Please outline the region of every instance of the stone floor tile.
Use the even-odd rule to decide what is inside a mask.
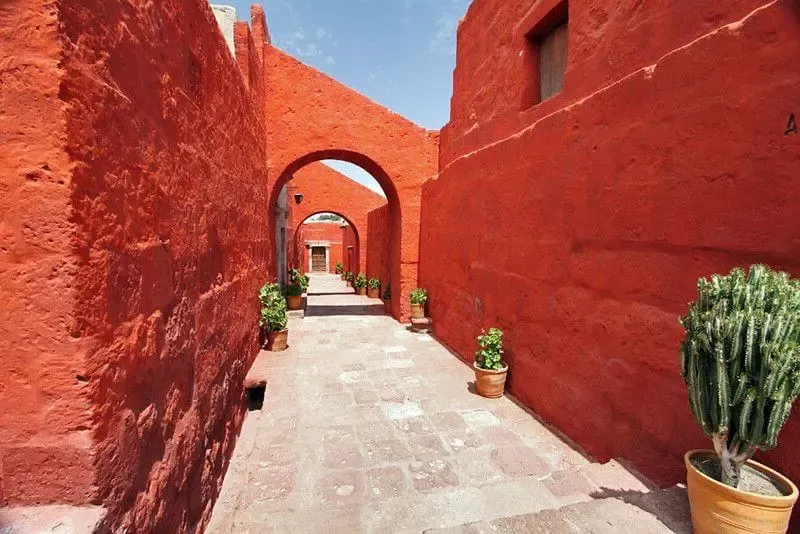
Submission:
[[[399,434],[405,436],[414,436],[430,434],[434,433],[436,429],[430,419],[426,417],[410,417],[410,418],[394,421],[395,427]]]
[[[467,430],[466,423],[459,413],[450,411],[433,413],[432,415],[428,416],[438,432],[443,432],[462,431]]]
[[[403,440],[397,439],[390,439],[386,440],[371,442],[366,442],[363,444],[366,460],[369,465],[374,465],[390,463],[399,463],[411,459],[412,456],[407,445]]]
[[[356,425],[355,429],[357,437],[363,442],[372,441],[379,441],[394,438],[396,435],[393,423],[383,419],[382,421],[366,422]]]
[[[354,441],[338,441],[334,442],[328,442],[323,444],[323,466],[329,468],[355,468],[364,466],[364,459],[359,444]]]
[[[463,412],[460,414],[468,426],[468,427],[474,430],[478,430],[490,426],[499,425],[501,422],[490,410],[472,410]]]
[[[462,432],[451,432],[445,433],[444,438],[451,450],[455,453],[468,449],[474,449],[482,447],[486,445],[485,441],[478,432],[472,431],[464,431]]]
[[[322,507],[339,506],[347,504],[356,504],[362,502],[364,498],[365,481],[363,471],[347,470],[345,471],[329,471],[320,478],[316,485],[316,497],[315,502],[319,503]]]
[[[496,448],[491,451],[491,457],[495,466],[507,476],[515,478],[531,476],[536,477],[544,477],[550,474],[551,468],[546,461],[539,456],[534,449],[523,446],[512,446]]]
[[[429,492],[450,487],[454,487],[459,485],[459,481],[458,477],[451,467],[450,463],[442,459],[432,459],[434,460],[418,461],[411,462],[408,466],[413,485],[419,492]]]
[[[488,449],[468,449],[454,456],[452,460],[460,480],[464,484],[478,487],[503,480],[504,476],[495,466]]]
[[[383,412],[386,418],[395,420],[412,418],[424,415],[424,412],[419,403],[405,401],[403,402],[383,402],[379,403],[379,407]]]
[[[504,427],[499,425],[495,425],[480,429],[479,432],[485,442],[493,446],[498,447],[519,446],[523,444],[521,438],[516,434]]]
[[[408,483],[404,471],[399,467],[384,467],[368,470],[367,474],[368,494],[375,499],[384,499],[398,496],[404,493],[408,487]]]
[[[440,437],[436,434],[428,434],[426,435],[415,435],[408,438],[407,443],[413,457],[417,460],[428,460],[446,457],[450,454],[448,450],[444,445]]]
[[[371,388],[360,387],[352,390],[352,394],[355,400],[355,404],[372,404],[378,401],[378,392]]]

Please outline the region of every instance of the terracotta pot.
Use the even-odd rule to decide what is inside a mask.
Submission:
[[[287,296],[286,298],[287,302],[287,306],[289,310],[298,310],[302,309],[302,295],[298,295],[296,296]]]
[[[473,362],[473,367],[475,371],[476,379],[476,391],[482,396],[489,398],[498,398],[503,396],[505,383],[508,369],[507,364],[502,370],[488,370],[480,368]]]
[[[350,280],[346,281],[346,285],[349,287],[352,287],[352,281],[348,281]]]
[[[371,298],[379,298],[379,288],[368,288],[367,293],[368,297]]]
[[[418,319],[424,318],[425,315],[424,310],[424,305],[418,304],[412,304],[410,305],[411,309],[411,318]]]
[[[344,274],[341,274],[341,280],[345,280],[345,278],[346,278]]]
[[[267,350],[277,352],[286,350],[288,347],[288,328],[281,331],[270,331],[267,335]]]
[[[785,490],[786,495],[780,497],[766,496],[739,490],[721,483],[702,473],[694,467],[690,460],[695,455],[716,455],[713,450],[692,450],[685,454],[684,459],[687,472],[687,483],[694,534],[746,534],[767,533],[774,534],[787,532],[793,506],[798,498],[798,489],[790,480],[779,473],[757,462],[750,460],[747,465],[767,476]]]
[[[366,287],[360,287],[356,289],[356,292],[357,294],[362,296],[366,295]]]

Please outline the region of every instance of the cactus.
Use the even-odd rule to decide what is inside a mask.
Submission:
[[[699,299],[690,305],[689,313],[679,320],[685,331],[685,338],[681,345],[681,371],[688,390],[690,408],[696,420],[712,440],[721,465],[721,482],[733,487],[738,487],[742,465],[758,450],[776,447],[778,433],[790,414],[792,405],[800,393],[800,281],[790,279],[786,273],[772,271],[764,265],[752,265],[747,276],[742,269],[735,268],[726,276],[713,275],[710,280],[703,278],[697,282]]]

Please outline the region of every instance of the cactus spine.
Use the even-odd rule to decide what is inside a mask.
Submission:
[[[777,435],[790,414],[792,405],[800,393],[800,282],[790,279],[786,273],[772,271],[764,265],[753,265],[746,276],[742,269],[735,268],[726,276],[713,275],[710,280],[703,278],[697,282],[698,300],[690,305],[689,313],[679,320],[686,333],[681,346],[681,371],[688,390],[690,408],[696,420],[713,442],[721,463],[722,482],[733,487],[738,487],[742,465],[759,449],[768,449],[777,445]]]

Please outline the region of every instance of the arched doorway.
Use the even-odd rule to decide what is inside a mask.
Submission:
[[[388,220],[388,271],[385,282],[391,285],[393,295],[398,295],[392,302],[392,315],[399,319],[406,317],[408,312],[408,305],[405,297],[416,282],[416,262],[418,239],[418,219],[409,224],[412,232],[404,234],[403,223],[403,210],[398,191],[393,181],[379,164],[363,154],[348,150],[320,150],[308,154],[293,161],[282,170],[271,190],[269,205],[271,212],[270,220],[275,222],[275,212],[281,192],[299,171],[309,165],[325,160],[340,160],[359,166],[373,177],[383,190],[386,198],[386,216]],[[338,209],[328,208],[327,211],[342,213],[348,212],[348,206],[344,205]],[[413,269],[401,269],[405,253],[407,263],[413,263]],[[365,262],[361,259],[360,271],[365,271]],[[355,225],[366,229],[366,219],[363,223]],[[360,238],[360,246],[364,248],[364,240]],[[289,197],[288,202],[294,200]]]
[[[356,273],[361,271],[361,259],[365,252],[361,244],[361,233],[359,227],[349,218],[337,212],[326,210],[312,213],[293,225],[290,233],[292,237],[287,254],[290,266],[308,273],[333,273],[337,264],[341,263],[344,270]],[[314,220],[315,216],[329,214],[339,217],[339,221],[326,221]]]

